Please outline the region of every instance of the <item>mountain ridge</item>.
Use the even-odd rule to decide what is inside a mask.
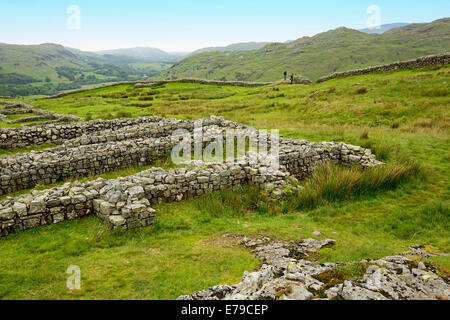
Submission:
[[[384,24],[382,25],[378,28],[369,28],[359,29],[358,31],[371,34],[375,33],[376,34],[382,34],[390,30],[395,28],[402,27],[409,25],[411,23],[391,23],[387,24]]]
[[[185,58],[159,75],[154,79],[172,79],[190,77],[220,80],[260,81],[276,81],[280,79],[284,71],[305,76],[314,81],[321,77],[337,72],[368,67],[375,65],[380,65],[417,58],[423,56],[447,52],[450,47],[450,18],[443,18],[427,24],[410,24],[406,26],[392,29],[382,34],[369,34],[356,30],[343,27],[320,33],[312,37],[303,37],[288,43],[271,43],[258,50],[248,51],[220,52],[203,53]]]

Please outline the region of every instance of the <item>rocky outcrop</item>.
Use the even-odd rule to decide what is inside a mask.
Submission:
[[[419,68],[428,66],[443,65],[450,63],[450,53],[445,53],[447,54],[424,56],[417,59],[399,62],[380,66],[376,66],[372,67],[335,73],[331,75],[318,79],[317,82],[318,83],[324,82],[332,79],[360,75],[375,73],[380,72],[386,72],[398,70],[402,69],[415,68]]]
[[[345,300],[433,300],[450,298],[450,287],[448,279],[444,279],[437,275],[433,266],[415,262],[407,257],[408,252],[402,255],[387,257],[377,260],[365,260],[359,263],[364,272],[360,280],[348,280],[342,279],[336,284],[338,268],[349,264],[323,263],[319,264],[314,260],[313,256],[316,251],[322,248],[335,245],[335,241],[330,239],[321,240],[307,239],[297,242],[277,241],[265,238],[255,240],[245,237],[227,235],[223,237],[234,239],[237,243],[251,250],[263,263],[262,267],[257,271],[251,273],[245,272],[240,283],[236,285],[225,285],[215,286],[203,291],[188,295],[179,297],[179,300],[310,300],[324,299]]]
[[[302,76],[295,76],[294,79],[294,83],[296,84],[311,85],[312,83],[312,81],[306,77]]]

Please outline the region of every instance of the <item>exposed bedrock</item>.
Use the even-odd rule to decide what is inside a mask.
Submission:
[[[360,280],[348,280],[342,279],[336,283],[336,268],[343,267],[350,264],[325,263],[319,264],[312,258],[317,250],[325,247],[334,246],[335,241],[330,239],[319,240],[313,239],[305,239],[299,242],[277,241],[269,238],[253,239],[245,237],[225,235],[224,237],[248,248],[263,264],[259,270],[251,273],[245,271],[241,283],[234,285],[223,285],[215,286],[203,291],[179,297],[179,300],[303,300],[331,299],[336,300],[433,300],[450,298],[450,286],[447,279],[440,277],[433,266],[411,260],[408,256],[412,253],[408,252],[400,255],[387,257],[377,260],[365,260],[359,263],[364,272]]]

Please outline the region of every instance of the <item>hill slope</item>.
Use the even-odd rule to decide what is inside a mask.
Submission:
[[[168,53],[159,49],[155,48],[145,47],[138,47],[136,48],[107,50],[95,52],[103,56],[107,55],[127,57],[133,58],[141,61],[150,62],[162,62],[160,61],[169,62],[175,62],[179,60],[187,54],[183,53]]]
[[[85,85],[90,85],[99,83],[142,79],[145,76],[153,76],[172,65],[168,63],[163,64],[159,63],[155,64],[143,62],[135,58],[109,55],[102,56],[97,54],[64,47],[56,44],[22,45],[0,44],[0,95],[7,96],[50,95],[64,90],[77,89]]]
[[[409,25],[409,23],[390,23],[392,24],[387,24],[381,25],[379,29],[373,29],[367,28],[358,30],[358,31],[371,34],[377,33],[375,34],[382,34],[392,29],[402,27]]]
[[[270,43],[268,42],[244,42],[242,43],[237,43],[231,44],[227,46],[215,47],[208,47],[197,50],[191,53],[190,55],[193,55],[205,52],[218,52],[239,51],[252,50],[256,50],[260,49],[266,45]]]
[[[284,71],[301,74],[315,80],[330,73],[411,59],[426,55],[446,52],[450,46],[450,19],[446,18],[427,24],[412,24],[404,27],[392,29],[382,34],[368,34],[343,27],[310,37],[304,37],[289,43],[276,43],[270,44],[258,50],[226,52],[203,53],[189,57],[181,61],[165,72],[156,77],[173,79],[187,77],[193,77],[222,80],[273,81],[280,79]]]
[[[58,67],[64,67],[84,69],[89,68],[89,65],[72,52],[59,45],[53,44],[31,45],[20,45],[0,44],[0,74],[15,73],[35,78],[37,80],[45,80],[46,76],[53,80],[60,80],[56,69]]]

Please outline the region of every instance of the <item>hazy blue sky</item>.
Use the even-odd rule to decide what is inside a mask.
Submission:
[[[188,51],[207,46],[225,45],[236,42],[253,41],[280,41],[293,40],[303,36],[309,36],[342,26],[358,29],[365,27],[369,16],[366,10],[371,4],[381,7],[381,24],[397,22],[430,22],[437,19],[450,16],[450,0],[429,0],[425,1],[407,0],[318,0],[314,1],[292,0],[248,0],[190,0],[186,1],[174,0],[155,1],[151,0],[129,0],[123,1],[107,0],[0,0],[0,42],[27,44],[34,44],[51,42],[90,51],[105,49],[144,46],[156,47],[169,51]],[[66,12],[72,4],[80,8],[80,29],[69,29],[67,23],[71,16],[70,25],[77,27],[76,11]]]

